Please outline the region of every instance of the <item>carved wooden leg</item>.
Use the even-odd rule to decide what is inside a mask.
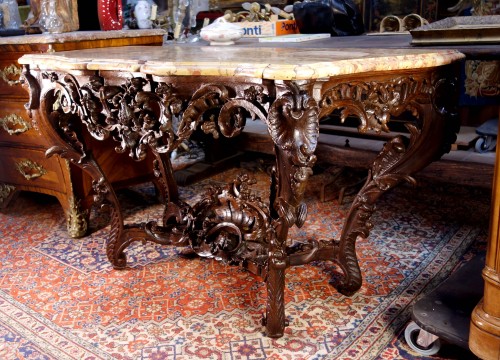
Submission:
[[[69,160],[77,166],[83,171],[87,172],[93,178],[94,200],[95,204],[110,210],[111,216],[111,230],[108,236],[106,248],[107,256],[114,268],[120,269],[126,267],[126,257],[123,251],[128,246],[129,242],[124,234],[124,224],[118,199],[111,185],[107,179],[101,168],[94,159],[91,153],[79,154],[74,148],[67,144],[63,146],[55,146],[46,151],[46,155],[49,157],[54,155],[58,155],[62,158]]]
[[[153,152],[155,156],[154,167],[154,174],[157,179],[155,182],[159,191],[160,191],[162,200],[165,204],[169,202],[173,202],[177,201],[179,197],[177,184],[174,177],[172,165],[170,159],[171,153],[161,153]]]
[[[279,233],[278,238],[271,240],[268,263],[268,271],[266,279],[267,291],[267,296],[266,315],[264,321],[266,328],[266,335],[273,338],[277,338],[283,336],[285,326],[287,326],[285,318],[285,304],[284,297],[285,281],[286,255],[284,249],[288,232],[288,228],[283,226],[279,226]]]
[[[272,178],[270,202],[272,206],[271,215],[273,219],[274,237],[271,238],[269,252],[267,281],[268,296],[266,314],[267,335],[271,337],[282,337],[286,325],[284,297],[285,281],[285,270],[287,266],[287,243],[288,229],[293,226],[301,227],[305,222],[307,211],[303,198],[308,179],[312,172],[312,167],[316,160],[314,153],[319,135],[318,114],[318,107],[316,101],[310,96],[311,90],[307,84],[286,83],[276,82],[278,97],[270,108],[267,123],[270,135],[275,145],[276,167]]]
[[[375,160],[367,179],[366,183],[355,198],[347,217],[339,242],[335,244],[335,260],[341,267],[346,276],[338,286],[339,291],[347,295],[351,295],[361,287],[362,279],[355,250],[355,244],[358,236],[367,237],[373,224],[369,221],[375,209],[375,204],[379,197],[388,190],[405,181],[415,184],[412,175],[440,157],[450,145],[449,139],[453,138],[455,127],[451,125],[457,120],[450,117],[441,116],[431,104],[421,104],[421,113],[422,125],[419,130],[413,125],[408,125],[410,132],[410,139],[398,136],[389,141]]]
[[[361,288],[362,278],[355,249],[356,241],[358,236],[368,237],[370,230],[373,226],[370,219],[375,209],[375,204],[379,197],[386,191],[400,183],[403,179],[413,181],[409,176],[399,176],[394,168],[395,173],[385,174],[380,171],[379,165],[395,163],[399,156],[399,161],[404,161],[405,146],[401,137],[396,137],[384,146],[384,148],[375,161],[375,163],[368,175],[367,181],[355,198],[349,212],[342,231],[340,239],[336,245],[335,259],[344,272],[345,276],[341,283],[338,286],[338,290],[345,295],[351,295]],[[380,184],[380,177],[391,175],[391,182],[386,184]]]

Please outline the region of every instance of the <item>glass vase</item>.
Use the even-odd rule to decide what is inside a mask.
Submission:
[[[44,32],[55,33],[59,33],[63,32],[64,28],[64,23],[60,16],[56,6],[57,4],[56,0],[42,0],[41,6],[41,10],[39,24]]]

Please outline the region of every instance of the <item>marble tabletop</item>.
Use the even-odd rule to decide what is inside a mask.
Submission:
[[[156,29],[140,29],[138,30],[124,30],[102,31],[80,31],[60,33],[48,33],[14,36],[4,37],[0,38],[0,45],[13,45],[36,44],[49,44],[71,42],[77,41],[100,40],[123,38],[130,38],[148,36],[162,36],[166,34],[166,30]]]
[[[206,45],[194,46],[171,45],[163,46],[138,46],[92,49],[41,54],[29,54],[19,58],[19,63],[30,65],[31,69],[54,70],[113,70],[127,72],[138,72],[161,76],[189,76],[193,75],[214,76],[243,76],[274,80],[301,80],[327,78],[341,75],[425,68],[447,65],[465,56],[456,50],[436,49],[401,49],[335,48],[335,37],[329,44],[323,48],[308,48],[306,44],[295,47],[268,47],[210,46]]]

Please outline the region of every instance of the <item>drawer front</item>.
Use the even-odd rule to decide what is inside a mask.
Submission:
[[[64,183],[63,170],[62,166],[66,166],[64,160],[60,160],[56,157],[47,159],[43,151],[28,149],[21,149],[6,147],[0,148],[0,183],[2,182],[20,186],[49,189],[64,193],[66,192]]]
[[[46,143],[43,138],[31,121],[26,110],[24,108],[24,102],[11,101],[9,102],[0,100],[0,143],[7,144],[15,144],[15,146],[29,146],[46,147]]]
[[[3,55],[0,61],[0,98],[8,97],[11,98],[28,98],[28,94],[26,90],[22,87],[19,81],[20,76],[22,71],[22,66],[16,61],[21,54],[13,53],[8,56]]]

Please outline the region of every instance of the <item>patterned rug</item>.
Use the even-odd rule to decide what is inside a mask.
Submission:
[[[106,259],[104,237],[108,229],[104,214],[92,213],[93,233],[84,239],[72,239],[67,236],[61,208],[53,198],[37,194],[22,194],[0,217],[0,359],[124,359],[229,359],[233,360],[288,359],[424,359],[406,345],[402,332],[410,317],[411,303],[435,287],[455,269],[485,247],[488,226],[490,191],[426,182],[417,187],[401,186],[385,195],[378,204],[373,220],[375,226],[369,238],[358,240],[357,250],[364,278],[361,290],[351,298],[341,295],[328,283],[339,277],[339,268],[330,262],[320,262],[288,269],[286,277],[286,313],[290,323],[283,338],[271,339],[264,336],[261,321],[266,299],[265,286],[261,279],[242,269],[194,256],[182,249],[137,243],[127,250],[129,269],[114,271]],[[320,185],[334,176],[337,169],[324,169],[311,180],[310,190],[306,195],[309,213],[307,225],[290,233],[294,239],[339,237],[341,225],[353,198],[348,196],[341,205],[336,199],[325,202],[318,201]],[[152,187],[143,185],[119,192],[128,222],[159,218],[163,208],[156,202]],[[232,169],[191,186],[180,188],[182,197],[194,203],[200,190],[210,184],[232,179],[243,170],[258,179],[255,191],[265,197],[270,183],[264,168],[259,162],[246,162],[238,169]],[[464,359],[471,355],[446,344],[434,359]]]

